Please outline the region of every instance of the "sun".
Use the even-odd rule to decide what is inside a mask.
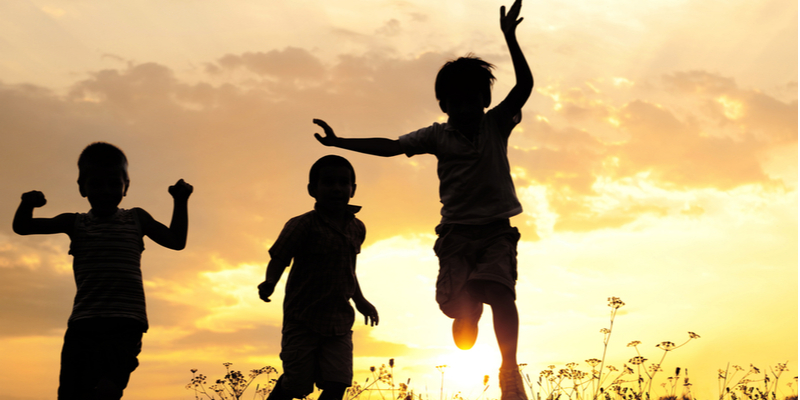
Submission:
[[[501,358],[496,343],[484,343],[480,341],[471,349],[466,351],[456,349],[438,356],[434,361],[441,376],[440,387],[441,394],[444,399],[452,398],[455,394],[460,392],[460,396],[466,399],[474,399],[482,396],[485,390],[489,394],[499,390],[497,379]]]

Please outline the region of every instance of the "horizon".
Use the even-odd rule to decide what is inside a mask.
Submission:
[[[395,379],[436,398],[443,378],[437,366],[448,365],[442,385],[470,400],[495,397],[500,360],[487,308],[474,349],[460,352],[452,342],[450,320],[440,312],[433,296],[438,263],[432,249],[440,208],[435,156],[375,157],[322,146],[315,140],[313,118],[323,119],[341,136],[394,138],[445,119],[435,99],[433,81],[444,62],[471,53],[495,65],[492,106],[498,105],[514,84],[514,73],[499,25],[500,1],[385,1],[201,2],[29,0],[0,3],[0,116],[2,177],[0,203],[0,355],[0,384],[9,400],[52,399],[58,386],[59,354],[75,291],[67,235],[16,236],[10,226],[22,192],[41,190],[49,201],[34,217],[89,211],[77,188],[77,156],[89,142],[106,141],[122,148],[129,160],[130,189],[120,208],[141,207],[167,225],[173,208],[167,188],[181,178],[195,187],[189,202],[189,235],[186,249],[174,253],[146,239],[142,262],[150,326],[124,398],[171,400],[190,398],[191,368],[216,379],[226,361],[243,372],[269,365],[282,370],[279,357],[284,275],[270,303],[259,301],[256,287],[263,279],[269,249],[286,221],[314,207],[306,189],[308,169],[320,156],[337,153],[353,163],[359,185],[351,204],[364,206],[358,215],[368,230],[356,269],[365,297],[379,309],[380,326],[366,328],[359,313],[354,326],[354,379],[371,376],[369,369],[395,359]],[[520,316],[519,361],[532,378],[549,367],[601,359],[611,296],[626,302],[616,317],[605,363],[619,367],[638,354],[626,344],[640,340],[642,355],[655,362],[660,342],[683,343],[693,331],[701,337],[667,355],[664,375],[678,367],[689,369],[698,400],[717,397],[717,373],[728,365],[767,367],[788,361],[787,383],[798,371],[797,179],[797,2],[787,0],[733,1],[609,0],[593,3],[523,1],[517,37],[534,75],[535,87],[509,140],[509,161],[523,213],[510,219],[519,228],[517,300]],[[483,394],[483,375],[489,375],[490,390]]]

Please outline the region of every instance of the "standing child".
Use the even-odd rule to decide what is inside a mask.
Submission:
[[[286,283],[281,348],[281,357],[284,371],[269,396],[268,400],[285,400],[304,397],[311,393],[314,385],[323,390],[319,400],[341,400],[346,389],[352,382],[352,368],[353,347],[351,330],[355,316],[350,299],[365,318],[365,324],[378,325],[378,314],[374,306],[363,297],[355,271],[356,257],[365,238],[365,226],[354,215],[361,207],[348,205],[356,190],[354,169],[346,159],[329,154],[313,164],[309,175],[308,192],[316,201],[314,210],[293,218],[288,221],[270,251],[271,259],[267,268],[265,281],[258,286],[260,298],[268,303],[285,268],[294,260]]]
[[[455,343],[461,349],[470,349],[476,341],[478,324],[484,303],[492,307],[494,327],[502,358],[499,378],[502,395],[501,400],[521,400],[526,398],[516,359],[519,320],[515,299],[515,284],[517,276],[516,247],[519,237],[518,229],[510,226],[509,218],[520,213],[522,209],[515,192],[507,156],[508,137],[521,118],[521,109],[533,89],[533,77],[517,41],[515,31],[522,18],[518,18],[522,0],[515,0],[507,15],[503,6],[500,11],[500,23],[514,66],[516,83],[505,99],[493,109],[483,112],[491,103],[492,65],[476,57],[465,57],[446,63],[436,76],[435,91],[441,110],[448,115],[447,123],[433,125],[402,136],[397,140],[382,138],[352,139],[339,138],[324,121],[314,120],[325,130],[325,136],[315,135],[322,144],[380,156],[435,154],[438,160],[442,220],[436,228],[438,238],[434,248],[440,263],[436,297],[442,311],[454,320],[452,329]]]
[[[182,250],[186,245],[188,222],[187,201],[194,188],[181,180],[168,189],[174,200],[172,221],[169,228],[154,219],[151,215],[141,208],[125,209],[117,208],[129,187],[126,156],[120,149],[107,143],[97,142],[85,147],[78,160],[79,173],[78,182],[80,194],[88,199],[92,209],[87,213],[64,213],[52,218],[33,218],[33,209],[47,204],[44,195],[38,191],[24,193],[13,222],[13,230],[20,235],[65,233],[71,238],[70,253],[74,256],[73,267],[77,290],[63,345],[58,399],[120,399],[133,371],[137,367],[143,333],[147,331],[148,325],[140,264],[141,254],[144,249],[143,236],[148,236],[159,245],[176,250]]]

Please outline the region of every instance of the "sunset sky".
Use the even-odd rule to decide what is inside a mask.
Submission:
[[[333,153],[347,157],[356,168],[358,189],[352,203],[364,207],[358,215],[368,228],[357,271],[365,295],[382,316],[378,327],[354,326],[355,378],[363,383],[372,367],[395,359],[395,378],[433,400],[439,399],[442,376],[435,366],[446,364],[443,395],[475,400],[483,389],[483,375],[490,375],[489,397],[496,396],[500,361],[488,311],[484,315],[475,349],[459,352],[451,340],[450,320],[440,313],[433,297],[438,264],[432,249],[439,212],[435,156],[379,158],[323,147],[314,138],[313,118],[325,119],[342,137],[395,137],[444,119],[433,94],[434,77],[443,62],[472,52],[497,66],[492,105],[503,99],[514,83],[513,69],[499,27],[499,8],[511,0],[230,1],[216,0],[24,0],[0,2],[0,343],[0,397],[9,400],[55,399],[60,349],[75,290],[66,235],[17,236],[10,227],[21,193],[41,189],[49,201],[35,216],[88,211],[89,203],[78,194],[76,161],[81,150],[94,140],[117,144],[128,154],[131,186],[122,208],[141,207],[168,224],[173,204],[166,188],[182,178],[196,187],[189,203],[189,244],[183,252],[168,251],[146,238],[142,264],[151,326],[125,398],[163,400],[195,398],[185,387],[194,368],[214,379],[224,375],[223,361],[242,371],[279,363],[284,275],[272,304],[258,300],[256,285],[263,280],[269,248],[288,219],[313,208],[306,190],[308,168],[320,156]],[[784,396],[798,371],[798,163],[798,3],[792,0],[525,0],[517,36],[535,77],[535,88],[509,141],[509,161],[524,212],[511,220],[520,229],[518,299],[521,323],[518,360],[533,379],[548,366],[575,362],[587,372],[585,360],[603,356],[603,333],[609,322],[608,296],[625,301],[615,321],[606,361],[619,368],[637,353],[626,344],[637,339],[648,364],[661,358],[660,341],[685,342],[691,330],[702,337],[667,355],[662,376],[686,367],[699,399],[717,397],[717,371],[730,364],[768,369],[788,360],[790,370],[781,379]]]

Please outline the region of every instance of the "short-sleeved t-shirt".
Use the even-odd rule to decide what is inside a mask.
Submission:
[[[287,263],[293,260],[286,285],[284,304],[284,321],[303,324],[315,332],[325,335],[340,335],[350,332],[356,316],[349,300],[354,296],[356,280],[355,273],[356,257],[365,238],[365,225],[352,214],[349,215],[350,219],[343,230],[331,223],[318,211],[314,210],[291,219],[286,223],[278,238],[269,251],[272,258]],[[358,211],[358,207],[351,206],[351,210]]]
[[[442,224],[452,223],[474,225],[490,223],[497,220],[509,218],[522,212],[522,208],[517,198],[511,175],[507,154],[508,139],[512,130],[520,120],[520,114],[512,115],[501,104],[484,114],[477,136],[471,141],[450,125],[437,123],[400,137],[399,141],[402,151],[409,157],[418,154],[434,154],[438,160],[437,172],[440,182],[439,190],[441,204]]]

